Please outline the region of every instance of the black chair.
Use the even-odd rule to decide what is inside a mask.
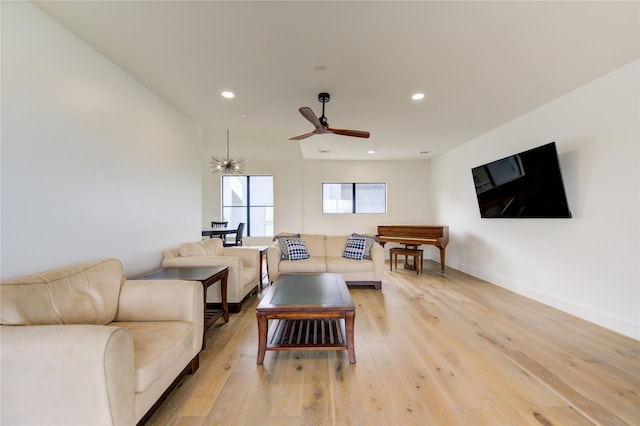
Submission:
[[[243,235],[244,231],[245,223],[240,223],[238,226],[235,238],[235,241],[228,242],[224,242],[224,247],[240,246],[242,245]]]
[[[228,224],[228,221],[212,221],[211,223],[211,227],[215,229],[216,228],[227,228]],[[222,235],[212,235],[211,237],[221,238],[223,241],[223,245],[226,241],[226,237],[223,233]]]

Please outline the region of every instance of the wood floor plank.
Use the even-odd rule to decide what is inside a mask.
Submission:
[[[234,371],[229,376],[222,391],[215,400],[213,405],[208,415],[205,423],[209,425],[226,425],[231,426],[243,424],[242,419],[245,410],[251,405],[247,397],[247,391],[250,387],[253,380],[258,380],[254,371]]]
[[[355,393],[351,398],[357,400],[364,420],[364,424],[393,424],[392,408],[390,402],[392,396],[387,393],[388,389],[384,379],[380,374],[375,362],[373,353],[365,339],[356,341],[357,364],[348,366],[351,373],[350,377],[355,381],[354,391]],[[358,316],[356,316],[356,336],[358,336],[357,326]],[[373,341],[381,341],[377,339]]]
[[[605,329],[450,268],[442,275],[436,262],[426,261],[423,275],[403,270],[385,271],[382,291],[371,288],[352,288],[351,293],[356,307],[355,340],[357,364],[350,365],[345,351],[313,351],[267,352],[263,366],[256,366],[257,332],[255,309],[261,295],[253,295],[227,324],[219,323],[207,332],[207,349],[201,353],[200,368],[196,374],[185,378],[150,419],[148,425],[198,426],[205,425],[465,425],[638,425],[640,417],[640,342]]]
[[[303,425],[316,425],[335,424],[335,416],[333,403],[331,395],[329,374],[328,355],[327,351],[305,351],[301,353],[305,360],[304,367],[302,410],[301,416]]]
[[[267,392],[272,401],[276,401],[269,406],[268,415],[272,417],[294,417],[299,418],[302,413],[305,366],[306,362],[301,352],[274,352],[270,354],[263,367],[257,367],[268,373],[265,382],[267,386]],[[252,357],[255,365],[255,355]]]
[[[419,396],[415,389],[400,367],[395,361],[393,351],[385,341],[373,341],[368,343],[371,349],[373,359],[379,374],[383,379],[388,395],[393,395],[390,399],[391,412],[396,424],[423,424],[428,418],[427,412],[423,406]]]
[[[169,425],[174,426],[205,426],[206,417],[189,417],[185,416],[183,417],[178,417]]]

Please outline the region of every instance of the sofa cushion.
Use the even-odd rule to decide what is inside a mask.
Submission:
[[[346,259],[343,257],[326,257],[326,272],[337,273],[369,272],[373,272],[375,266],[372,260],[365,260]]]
[[[197,242],[190,242],[181,244],[178,249],[180,256],[186,257],[193,256],[219,256],[223,255],[223,249],[224,249],[222,240],[218,238],[211,238]]]
[[[223,240],[220,238],[212,238],[201,241],[205,248],[206,255],[211,256],[220,256],[224,255],[224,249]]]
[[[125,328],[132,335],[135,355],[135,387],[136,393],[142,392],[150,386],[156,378],[160,377],[163,371],[169,369],[174,362],[179,359],[182,353],[190,351],[193,341],[194,328],[192,323],[180,321],[157,321],[153,322],[114,322],[109,325]]]
[[[365,248],[366,242],[366,238],[356,237],[349,237],[347,241],[345,249],[343,255],[344,258],[349,259],[362,260]]]
[[[66,324],[107,324],[115,319],[121,286],[124,281],[122,265],[118,259],[103,259],[72,265],[32,275],[3,280],[0,287],[1,293],[0,322],[4,325],[43,325]]]
[[[326,248],[325,253],[325,257],[342,256],[349,236],[343,235],[330,235],[326,237],[326,241],[325,246]]]
[[[309,255],[306,249],[306,244],[302,241],[293,241],[287,240],[287,248],[290,260],[293,261],[308,259]]]
[[[203,244],[199,242],[195,243],[196,242],[191,242],[187,243],[184,243],[180,245],[178,249],[180,256],[186,257],[193,256],[202,256],[206,255],[206,250]]]
[[[278,241],[278,239],[283,238],[300,238],[300,234],[298,233],[293,233],[281,232],[279,233],[273,237],[272,241]]]
[[[305,242],[307,251],[310,256],[321,256],[323,257],[327,255],[326,248],[326,236],[317,234],[301,234],[300,239]],[[344,243],[341,247],[344,248]]]
[[[287,260],[280,261],[279,266],[279,273],[285,274],[290,273],[295,273],[308,272],[312,273],[327,272],[326,267],[326,261],[324,257],[311,256],[307,259],[295,261]]]

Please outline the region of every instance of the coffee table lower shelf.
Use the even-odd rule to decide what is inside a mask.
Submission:
[[[340,319],[278,319],[273,321],[267,341],[266,350],[343,350],[347,349],[346,334],[344,320]]]

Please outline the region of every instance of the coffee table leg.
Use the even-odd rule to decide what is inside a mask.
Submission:
[[[258,335],[259,342],[257,358],[257,365],[263,365],[266,349],[267,338],[268,324],[267,315],[263,313],[257,313],[258,331],[259,337]]]
[[[351,312],[346,312],[345,317],[345,324],[346,332],[347,346],[349,357],[351,365],[356,363],[355,349],[354,342],[354,333],[355,315],[355,311],[349,311]]]

